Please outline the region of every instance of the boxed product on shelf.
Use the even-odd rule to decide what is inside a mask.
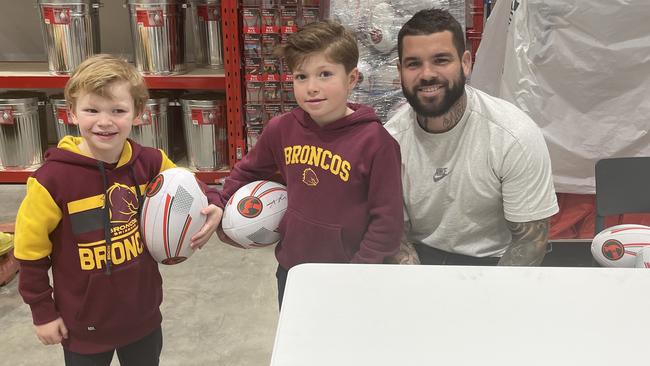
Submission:
[[[260,82],[248,81],[246,84],[246,97],[247,103],[254,104],[263,104],[264,102],[263,91],[264,83]]]
[[[282,104],[265,104],[264,107],[264,121],[267,122],[273,118],[273,117],[278,116],[283,113],[282,106]]]
[[[246,81],[259,82],[263,81],[262,58],[258,57],[244,57],[244,75]]]
[[[281,23],[281,33],[285,34],[289,34],[297,32],[298,28],[297,20],[298,16],[298,7],[285,7],[280,10],[281,11],[280,15]]]
[[[293,76],[284,62],[275,56],[274,52],[278,45],[285,41],[290,34],[297,32],[300,27],[326,17],[329,11],[323,11],[320,0],[291,0],[267,1],[243,0],[241,12],[243,24],[243,46],[245,93],[245,118],[247,129],[248,148],[252,147],[264,124],[277,115],[290,111],[297,106],[293,90]]]
[[[261,126],[264,121],[264,104],[247,104],[245,108],[246,119],[245,120],[247,126],[257,126],[255,125]]]
[[[266,34],[275,34],[280,33],[280,14],[279,9],[273,8],[262,8],[260,12],[262,21],[261,33]]]
[[[281,83],[273,81],[267,81],[263,83],[263,100],[264,104],[272,104],[281,103]]]

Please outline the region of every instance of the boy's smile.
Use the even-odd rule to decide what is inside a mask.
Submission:
[[[341,64],[329,61],[324,52],[316,52],[307,56],[302,63],[293,71],[294,79],[294,92],[296,100],[300,107],[307,112],[316,123],[321,127],[347,116],[353,112],[346,104],[349,93],[356,84],[358,77],[358,72],[356,68],[349,73],[345,72],[345,67]]]
[[[118,162],[124,143],[130,132],[133,122],[136,117],[133,99],[131,95],[128,82],[123,81],[110,84],[107,89],[109,96],[103,96],[93,93],[81,92],[72,113],[72,119],[79,127],[80,133],[84,140],[79,146],[82,152],[98,160],[110,163]]]

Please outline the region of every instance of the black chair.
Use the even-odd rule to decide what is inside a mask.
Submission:
[[[611,215],[620,215],[626,213],[650,213],[650,157],[629,157],[625,158],[610,158],[598,160],[595,167],[596,204],[595,235],[605,229],[604,222],[605,217]]]

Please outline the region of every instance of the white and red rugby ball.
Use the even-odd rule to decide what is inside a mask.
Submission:
[[[148,250],[152,256],[157,262],[170,265],[182,262],[193,254],[193,250],[190,246],[191,237],[195,235],[204,224],[207,217],[200,212],[208,205],[207,198],[198,183],[194,175],[188,170],[181,168],[171,168],[157,175],[147,186],[140,219],[141,231]]]
[[[225,206],[222,221],[222,227],[225,234],[231,239],[245,248],[254,248],[267,246],[277,243],[280,239],[280,235],[277,230],[288,205],[287,192],[285,185],[270,181],[264,180],[249,183],[238,189]]]
[[[636,266],[637,257],[643,249],[650,246],[650,227],[642,225],[632,224],[623,224],[610,227],[602,231],[595,236],[592,242],[591,251],[594,258],[600,265],[608,267],[623,267],[632,268]]]

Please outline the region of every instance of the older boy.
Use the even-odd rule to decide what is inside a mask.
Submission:
[[[403,214],[401,192],[399,147],[382,126],[373,110],[365,106],[347,103],[348,96],[358,81],[358,48],[354,36],[339,24],[332,22],[314,22],[288,38],[288,42],[278,50],[293,73],[295,97],[299,107],[270,121],[256,145],[233,170],[221,193],[223,205],[238,188],[251,181],[269,178],[278,170],[287,184],[288,208],[279,227],[282,238],[275,251],[279,264],[276,274],[278,285],[278,299],[281,304],[287,272],[293,266],[303,263],[383,263],[385,258],[396,253],[402,231]]]
[[[127,139],[133,123],[143,111],[148,95],[143,78],[132,65],[107,55],[97,55],[86,60],[75,70],[65,88],[65,96],[82,138],[68,136],[62,139],[56,148],[48,151],[45,164],[28,179],[26,196],[19,209],[16,222],[15,253],[21,264],[19,290],[25,302],[30,305],[37,335],[43,344],[63,344],[66,365],[109,365],[116,349],[121,365],[157,365],[162,346],[161,317],[159,306],[162,301],[162,280],[156,263],[146,250],[139,234],[138,212],[144,186],[160,172],[175,166],[162,151],[141,146]],[[209,216],[201,230],[192,238],[194,247],[204,245],[218,225],[218,207],[211,205],[202,212]],[[218,197],[215,191],[208,191],[209,201],[214,202]],[[54,286],[50,287],[48,271],[51,266]],[[128,246],[135,246],[136,250],[126,250]]]

